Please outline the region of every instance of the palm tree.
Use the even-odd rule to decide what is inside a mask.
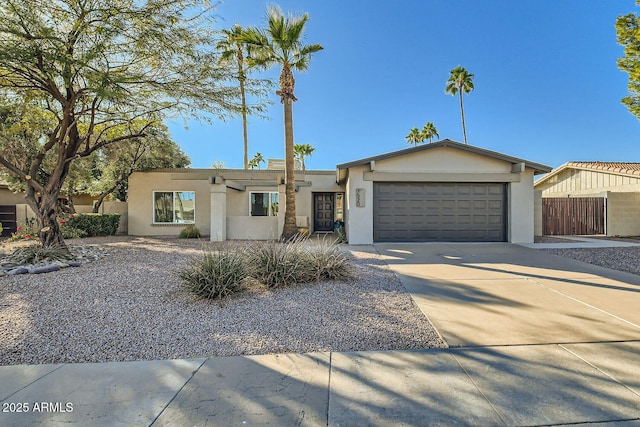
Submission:
[[[294,154],[296,159],[300,160],[303,172],[306,170],[305,165],[305,157],[310,157],[315,150],[315,148],[309,144],[294,144]]]
[[[415,127],[411,129],[409,133],[405,138],[409,144],[414,144],[416,147],[418,143],[420,143],[424,141],[424,140],[418,128]]]
[[[301,42],[305,25],[309,18],[307,13],[301,16],[284,16],[280,8],[274,4],[267,7],[267,29],[254,28],[247,30],[243,39],[251,48],[251,64],[259,67],[268,68],[274,65],[282,66],[279,81],[279,89],[276,93],[281,99],[284,109],[285,147],[285,192],[286,196],[285,215],[282,239],[287,240],[297,235],[295,195],[295,179],[294,146],[292,112],[292,103],[297,100],[294,94],[295,81],[293,75],[293,70],[303,71],[308,68],[312,54],[323,49],[320,44],[305,45]]]
[[[446,86],[445,93],[453,95],[459,94],[463,133],[464,137],[464,143],[467,144],[467,140],[462,97],[463,93],[470,93],[474,88],[473,79],[474,75],[468,72],[465,68],[458,66],[452,70]]]
[[[254,156],[249,162],[249,167],[253,170],[257,166],[259,170],[260,168],[260,163],[264,163],[265,161],[263,157],[260,152],[257,152]]]
[[[243,41],[243,36],[244,30],[240,25],[236,24],[230,29],[221,30],[225,38],[216,44],[216,48],[221,54],[220,62],[231,62],[234,56],[237,64],[237,78],[239,82],[241,95],[241,109],[243,124],[244,156],[244,170],[248,169],[248,143],[247,120],[247,111],[245,91],[245,85],[246,77],[244,63],[244,56],[247,46]]]
[[[423,139],[429,139],[430,144],[432,141],[433,137],[439,137],[439,135],[435,126],[433,122],[427,122],[424,126],[420,132]]]

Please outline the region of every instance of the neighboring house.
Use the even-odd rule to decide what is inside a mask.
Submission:
[[[10,190],[6,182],[0,182],[0,222],[2,225],[2,232],[0,237],[4,238],[11,236],[21,224],[25,224],[30,219],[35,218],[35,214],[31,208],[26,202],[24,193],[15,193]],[[126,234],[127,230],[126,203],[118,202],[105,202],[101,208],[101,213],[121,213],[121,223],[117,233],[121,234]],[[81,194],[74,197],[74,206],[77,213],[87,213],[92,212],[94,199],[90,194]],[[60,199],[65,203],[65,198]]]
[[[28,213],[32,213],[28,207],[24,198],[24,194],[11,192],[6,182],[0,182],[0,222],[2,225],[2,232],[0,237],[9,237],[16,231],[18,224],[24,223]]]
[[[549,167],[484,149],[447,140],[436,142],[337,165],[337,171],[296,171],[296,205],[298,226],[308,228],[312,232],[331,232],[335,221],[344,222],[349,243],[356,244],[390,241],[504,241],[518,243],[532,243],[534,234],[534,206],[533,175],[550,172]],[[184,224],[194,224],[213,241],[232,239],[278,239],[283,228],[285,191],[283,170],[269,170],[159,169],[133,173],[129,182],[129,235],[177,235]]]
[[[542,227],[539,234],[605,234],[611,236],[640,236],[640,163],[630,162],[580,162],[574,161],[565,163],[535,182],[535,190],[540,191],[542,196],[542,204],[536,208],[542,213]]]

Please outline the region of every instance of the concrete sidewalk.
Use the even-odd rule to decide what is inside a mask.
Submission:
[[[293,426],[538,425],[640,426],[640,292],[640,276],[617,272],[510,244],[389,244],[376,247],[451,348],[429,350],[265,355],[116,363],[0,366],[0,426],[121,426],[207,426],[262,425]]]
[[[0,426],[66,425],[91,426],[223,426],[246,425],[308,426],[519,425],[559,425],[573,423],[612,423],[617,426],[640,426],[640,342],[496,347],[465,349],[254,356],[165,361],[0,367],[0,389],[3,410],[0,414]]]

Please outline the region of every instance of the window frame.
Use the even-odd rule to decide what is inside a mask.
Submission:
[[[280,211],[279,206],[279,192],[275,191],[262,191],[256,190],[258,191],[249,191],[249,200],[248,213],[249,217],[277,217],[277,213],[273,214],[272,204],[271,202],[273,194],[277,195],[278,212]],[[267,215],[252,215],[252,194],[268,194],[269,196],[268,210]]]
[[[152,225],[184,225],[195,224],[196,200],[196,191],[192,190],[152,190]],[[194,220],[181,220],[184,222],[177,222],[175,217],[176,207],[176,193],[193,193],[193,212]],[[171,210],[173,221],[171,222],[160,222],[156,221],[156,196],[155,198],[156,193],[172,193],[172,205]]]

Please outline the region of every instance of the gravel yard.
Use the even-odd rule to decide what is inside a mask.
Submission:
[[[600,266],[620,271],[629,272],[635,274],[640,274],[640,247],[614,247],[610,248],[557,248],[539,249],[553,254]],[[575,242],[575,240],[551,236],[536,236],[535,243],[568,243]],[[597,239],[621,241],[632,243],[640,243],[640,238],[636,237],[628,238],[597,236],[584,236],[587,237]]]
[[[640,247],[613,247],[611,248],[582,248],[560,249],[562,248],[539,249],[553,254],[570,258],[596,265],[616,270],[628,272],[635,274],[640,274]]]
[[[355,274],[351,282],[327,282],[298,285],[270,291],[258,288],[222,301],[211,301],[200,299],[186,291],[175,278],[174,272],[195,256],[200,256],[203,243],[191,240],[119,237],[70,240],[70,245],[97,245],[109,254],[97,261],[45,274],[29,274],[0,277],[0,365],[75,362],[102,362],[295,352],[417,349],[445,346],[431,325],[378,254],[355,250],[350,252]]]

